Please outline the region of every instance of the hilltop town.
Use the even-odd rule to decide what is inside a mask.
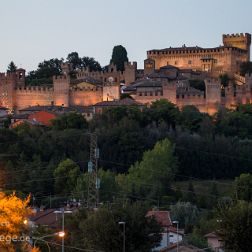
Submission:
[[[109,107],[109,102],[119,101],[121,93],[128,93],[134,101],[143,105],[149,105],[154,101],[161,99],[165,99],[175,104],[180,108],[187,105],[194,105],[202,112],[213,114],[221,107],[234,108],[239,104],[251,103],[252,77],[248,74],[242,75],[240,70],[241,64],[250,60],[250,55],[251,35],[247,33],[245,34],[230,34],[223,35],[223,45],[218,47],[210,48],[202,48],[198,46],[190,47],[183,45],[182,47],[159,49],[152,49],[147,52],[147,59],[144,60],[144,69],[138,69],[136,62],[124,62],[124,70],[118,70],[114,63],[109,64],[105,69],[98,71],[92,71],[87,67],[78,70],[74,80],[71,76],[72,67],[70,63],[66,62],[62,64],[62,74],[58,76],[53,76],[53,85],[35,86],[30,86],[26,84],[26,74],[24,69],[18,69],[14,72],[4,73],[0,73],[0,105],[7,108],[11,111],[19,112],[21,110],[33,106],[57,106],[68,107],[79,106],[90,107],[105,101]],[[195,87],[194,82],[201,83],[201,88]],[[226,80],[222,81],[221,76],[226,76]]]

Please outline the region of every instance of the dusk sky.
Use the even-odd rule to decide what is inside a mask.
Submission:
[[[1,0],[0,15],[1,45],[0,50],[0,71],[4,72],[11,59],[19,66],[29,71],[37,68],[38,63],[45,59],[66,57],[69,52],[76,51],[82,56],[94,57],[103,66],[109,63],[114,45],[120,44],[127,48],[129,61],[137,61],[139,67],[143,67],[143,61],[146,57],[146,51],[150,49],[158,49],[186,44],[188,46],[196,45],[204,47],[220,46],[223,33],[236,33],[245,32],[252,33],[252,21],[251,16],[252,0],[178,0],[174,1],[168,0],[88,0],[10,0]]]

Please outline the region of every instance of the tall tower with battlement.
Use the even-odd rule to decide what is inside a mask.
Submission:
[[[24,87],[25,85],[25,69],[20,68],[16,70],[16,86],[19,87]]]
[[[54,96],[54,105],[59,106],[69,107],[69,95],[70,83],[70,79],[68,75],[62,75],[60,76],[54,76],[53,78]]]
[[[243,34],[244,33],[239,33],[235,34],[224,34],[223,37],[223,45],[226,46],[239,48],[247,51],[247,61],[251,60],[250,59],[250,52],[251,38],[251,34],[247,33]]]
[[[135,81],[136,80],[137,68],[137,62],[125,62],[124,64],[125,68],[124,72],[125,84],[127,85]]]

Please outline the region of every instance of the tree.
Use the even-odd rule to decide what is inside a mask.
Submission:
[[[179,221],[179,223],[180,227],[184,227],[186,230],[186,232],[191,231],[194,225],[197,221],[199,214],[198,208],[194,205],[193,205],[189,202],[177,202],[176,204],[171,206],[171,215],[173,220],[175,220]]]
[[[67,59],[68,62],[71,63],[74,70],[79,69],[83,68],[82,67],[82,59],[80,58],[78,53],[76,52],[72,52],[68,54]]]
[[[128,62],[127,52],[125,48],[121,45],[116,45],[118,46],[114,46],[112,54],[112,59],[111,57],[110,63],[112,63],[116,65],[118,71],[124,71],[124,63],[127,62]]]
[[[110,201],[111,201],[118,196],[117,194],[119,191],[119,189],[115,179],[116,175],[116,174],[110,171],[104,171],[103,169],[99,169],[98,173],[98,177],[100,178],[101,183],[99,193],[100,201],[105,201],[103,202]]]
[[[121,185],[125,191],[131,193],[135,192],[139,196],[155,198],[159,199],[158,198],[163,196],[170,192],[170,185],[173,180],[176,170],[177,165],[177,161],[173,154],[173,148],[172,144],[168,139],[164,139],[164,140],[157,142],[153,149],[145,152],[143,155],[143,158],[141,162],[137,162],[129,168],[128,176],[127,174],[123,180],[121,177]]]
[[[188,183],[188,187],[186,196],[185,200],[193,204],[195,204],[197,200],[197,198],[195,192],[194,187],[191,181]]]
[[[83,116],[83,115],[76,113],[69,113],[62,115],[52,120],[52,125],[53,129],[57,130],[74,129],[83,129],[88,127],[88,124],[86,120]]]
[[[190,86],[201,91],[205,91],[205,82],[203,80],[193,79],[189,79]]]
[[[200,127],[200,123],[201,123],[203,118],[203,114],[198,110],[198,108],[192,105],[187,105],[182,108],[180,115],[180,122],[182,126],[183,127],[191,131],[192,132],[197,132]]]
[[[101,71],[102,69],[100,63],[97,61],[92,57],[84,57],[80,60],[82,60],[82,67],[89,67],[89,70],[92,71]]]
[[[7,71],[8,73],[12,73],[16,71],[17,69],[17,67],[13,61],[12,60],[8,66]]]
[[[157,122],[155,123],[159,123],[163,121],[165,122],[174,129],[175,129],[176,123],[179,115],[179,111],[177,107],[172,103],[168,101],[165,99],[161,99],[151,103],[150,109],[145,111],[147,115],[148,116],[152,119],[151,120]]]
[[[229,83],[229,79],[230,80],[228,76],[228,74],[224,73],[226,74],[221,74],[219,77],[222,85],[225,87],[227,87]]]
[[[64,60],[63,58],[59,59],[55,58],[56,59],[45,60],[42,62],[38,64],[38,66],[37,70],[29,72],[27,78],[28,84],[31,85],[53,84],[53,76],[58,75],[59,75],[62,73],[61,64],[62,64]]]
[[[0,231],[1,237],[3,237],[7,240],[0,240],[0,251],[17,251],[18,247],[21,247],[25,245],[25,241],[20,244],[8,239],[15,237],[19,237],[23,234],[24,235],[27,230],[26,226],[24,221],[25,221],[30,213],[28,207],[29,201],[29,197],[23,200],[19,198],[14,194],[8,196],[1,192],[0,193]]]
[[[251,240],[252,232],[252,202],[239,201],[238,202],[234,202],[227,204],[223,204],[218,206],[218,217],[221,221],[219,223],[218,232],[224,242],[225,248],[231,251],[242,252],[250,252],[252,245],[252,238]]]
[[[240,71],[241,75],[245,76],[246,73],[252,73],[252,62],[248,61],[249,62],[245,62],[241,63],[240,67]]]
[[[252,174],[247,173],[243,173],[238,177],[235,178],[235,187],[234,191],[235,195],[239,200],[252,201]]]
[[[80,171],[79,167],[76,163],[69,159],[65,159],[67,160],[62,161],[55,170],[54,172],[55,182],[55,190],[56,192],[64,195],[65,194],[69,194],[73,190],[76,185],[78,177],[80,173]]]
[[[107,252],[122,252],[123,236],[122,228],[118,223],[123,220],[125,223],[127,241],[126,246],[126,251],[131,252],[136,252],[134,251],[142,252],[149,251],[153,248],[158,245],[161,239],[161,228],[153,218],[146,217],[146,208],[138,204],[126,205],[124,208],[120,206],[111,210],[101,208],[96,211],[87,212],[83,209],[67,217],[66,222],[66,226],[69,231],[69,238],[66,242],[73,246],[77,246],[81,248],[89,249]]]

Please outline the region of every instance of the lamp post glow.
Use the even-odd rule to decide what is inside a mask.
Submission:
[[[126,240],[125,227],[126,223],[124,222],[118,222],[119,225],[123,225],[123,252],[127,251],[126,250]]]
[[[174,221],[171,223],[176,224],[177,232],[177,252],[179,251],[179,241],[178,228],[179,222],[178,221]]]
[[[33,237],[35,241],[33,244],[34,249],[36,246],[36,242],[38,241],[42,241],[46,243],[48,248],[48,251],[50,252],[51,250],[49,245],[47,241],[43,239],[49,237],[55,236],[59,235],[57,236],[62,237],[61,235],[65,236],[64,235],[66,234],[63,232],[57,232],[59,233],[55,233],[47,235],[40,237],[36,238],[38,237]]]
[[[64,226],[65,216],[66,213],[72,213],[72,211],[66,210],[65,212],[64,206],[62,209],[58,211],[55,211],[53,212],[57,214],[58,213],[62,214],[62,231],[58,233],[60,235],[58,236],[62,238],[62,252],[64,252],[64,241],[65,233],[64,228],[65,230]]]

